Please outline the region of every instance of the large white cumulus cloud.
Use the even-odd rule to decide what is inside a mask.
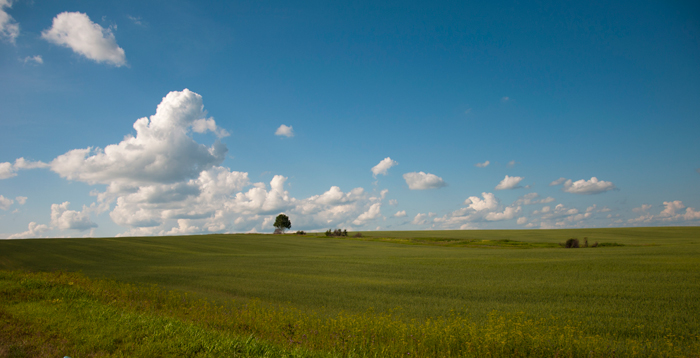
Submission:
[[[57,45],[68,47],[77,53],[97,62],[105,62],[118,67],[126,65],[125,51],[117,45],[114,35],[110,27],[106,29],[97,24],[92,22],[86,14],[78,12],[64,12],[57,15],[53,20],[52,28],[42,31],[42,38]]]
[[[50,164],[52,170],[65,178],[90,183],[107,183],[119,182],[144,184],[145,183],[171,183],[198,176],[200,172],[220,163],[224,160],[227,150],[226,146],[217,141],[211,148],[196,142],[188,135],[193,126],[199,131],[209,130],[220,134],[212,119],[205,119],[212,124],[204,128],[200,127],[201,120],[205,118],[201,96],[186,89],[180,92],[170,92],[158,106],[155,115],[138,119],[133,126],[136,131],[136,136],[128,136],[120,143],[107,146],[103,149],[95,148],[75,149],[54,159]]]
[[[210,147],[200,144],[193,139],[192,134],[209,132],[220,138],[228,133],[211,118],[207,118],[199,95],[188,90],[169,93],[158,106],[154,115],[134,122],[135,136],[126,136],[121,142],[107,146],[103,149],[96,148],[76,149],[59,156],[49,164],[18,159],[14,164],[8,163],[0,165],[5,176],[15,176],[18,169],[49,167],[65,179],[107,185],[103,191],[93,190],[95,202],[79,211],[69,209],[68,202],[52,205],[50,225],[33,224],[28,231],[12,236],[16,238],[42,234],[48,230],[88,230],[98,226],[90,217],[107,212],[113,222],[126,228],[122,235],[156,235],[219,232],[272,232],[275,215],[283,212],[290,216],[295,228],[310,230],[322,230],[335,227],[358,229],[382,217],[381,209],[388,190],[372,195],[360,187],[345,192],[335,185],[321,194],[302,199],[293,198],[287,190],[287,177],[275,174],[269,182],[252,183],[247,173],[235,171],[220,165],[227,151],[226,146],[218,141]]]

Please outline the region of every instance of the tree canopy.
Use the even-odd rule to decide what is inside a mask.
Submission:
[[[274,227],[278,229],[283,231],[287,229],[291,229],[292,225],[290,220],[288,216],[284,214],[279,214],[276,218],[274,225]]]

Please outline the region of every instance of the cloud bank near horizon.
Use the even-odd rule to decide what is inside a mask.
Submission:
[[[270,232],[275,215],[285,212],[297,229],[322,230],[332,227],[367,230],[368,227],[413,225],[417,228],[446,229],[473,229],[483,227],[489,223],[511,221],[524,228],[583,227],[592,220],[605,218],[618,224],[637,225],[653,223],[688,222],[700,220],[700,212],[678,200],[664,202],[664,209],[656,215],[650,213],[651,205],[645,204],[633,211],[642,215],[625,222],[614,216],[607,207],[599,208],[594,204],[585,210],[554,203],[556,199],[550,196],[542,197],[536,192],[525,193],[508,205],[491,192],[468,196],[461,207],[444,215],[413,209],[393,210],[394,214],[382,214],[383,207],[399,205],[397,199],[387,199],[389,189],[370,192],[359,186],[345,192],[335,184],[321,193],[304,198],[295,198],[289,191],[288,176],[276,175],[268,182],[253,182],[249,174],[221,166],[229,148],[220,140],[230,135],[204,109],[202,96],[187,89],[168,93],[157,106],[154,115],[137,119],[133,124],[135,135],[126,135],[122,141],[102,148],[92,147],[70,150],[47,163],[19,158],[12,162],[0,163],[0,179],[11,179],[25,170],[49,169],[65,180],[79,182],[105,189],[91,191],[96,201],[77,209],[68,201],[51,204],[49,220],[44,223],[31,220],[26,231],[9,235],[10,239],[54,235],[92,235],[99,226],[95,218],[104,215],[126,230],[118,235],[172,235],[223,232]],[[564,192],[576,194],[599,194],[617,189],[613,183],[592,178],[575,181],[563,178],[551,182],[550,186],[561,185]],[[440,176],[422,171],[406,173],[402,176],[411,191],[438,189],[448,185]],[[0,195],[0,210],[9,211],[25,204],[28,198],[20,195],[12,199]],[[371,169],[373,176],[386,175],[398,162],[387,156]],[[516,189],[524,178],[506,175],[494,190]],[[206,145],[195,141],[194,133],[213,136],[214,144]],[[528,214],[525,207],[541,205]],[[412,216],[410,221],[386,223]]]

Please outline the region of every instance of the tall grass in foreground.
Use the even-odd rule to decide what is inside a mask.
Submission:
[[[76,358],[84,356],[132,357],[161,356],[320,357],[325,356],[354,357],[682,357],[698,357],[700,350],[700,332],[688,332],[687,336],[671,332],[664,334],[646,332],[641,326],[636,339],[585,334],[574,322],[551,317],[532,319],[525,313],[508,314],[496,312],[490,313],[485,323],[478,324],[456,311],[445,316],[421,320],[408,320],[396,312],[377,312],[328,314],[301,310],[289,305],[271,305],[253,300],[238,304],[216,305],[206,300],[193,298],[186,293],[163,290],[156,286],[135,285],[108,280],[92,280],[78,274],[54,273],[28,273],[0,271],[0,320],[3,324],[0,334],[0,356],[22,356],[8,351],[8,347],[35,353],[42,349]],[[29,332],[45,344],[37,347],[17,341],[7,335]]]

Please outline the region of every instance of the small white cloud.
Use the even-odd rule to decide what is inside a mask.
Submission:
[[[506,102],[510,101],[510,98],[506,96],[505,96],[501,98],[501,102],[505,103]]]
[[[471,196],[465,200],[464,204],[468,205],[468,209],[471,209],[477,211],[488,211],[496,209],[499,205],[499,201],[493,193],[489,193],[483,192],[482,194],[483,200],[476,196]]]
[[[387,175],[388,169],[399,164],[395,161],[390,158],[391,157],[386,157],[386,158],[379,162],[378,164],[371,168],[374,177],[375,177],[380,174],[385,175]]]
[[[404,210],[400,211],[398,211],[392,216],[394,217],[398,217],[396,218],[402,217],[406,217],[407,215],[406,211]]]
[[[573,182],[569,179],[564,182],[562,190],[569,193],[578,194],[597,194],[616,189],[615,185],[611,182],[598,180],[596,177],[592,177],[591,179],[587,181],[583,179]]]
[[[489,162],[488,160],[483,163],[476,163],[475,166],[481,168],[487,167],[490,163],[490,160]]]
[[[111,28],[106,29],[91,21],[86,14],[78,12],[64,12],[57,15],[53,20],[52,28],[42,31],[42,38],[57,45],[67,47],[71,49],[75,52],[97,62],[104,62],[119,67],[126,65],[125,51],[117,45],[114,35]]]
[[[642,212],[643,214],[637,218],[628,220],[628,223],[638,224],[641,223],[649,223],[655,221],[671,222],[678,221],[689,221],[700,220],[700,211],[697,211],[693,208],[685,206],[681,200],[671,201],[663,202],[664,208],[658,215],[653,215],[649,213],[645,213],[644,211],[649,209],[652,205],[644,205],[640,208],[636,208],[636,212]],[[686,212],[682,212],[684,208]]]
[[[37,64],[43,64],[43,60],[41,56],[39,55],[35,55],[37,56],[28,56],[23,59],[22,58],[22,62],[26,64],[30,62]]]
[[[6,7],[7,9],[11,8],[13,0],[0,0],[0,38],[8,41],[13,44],[15,43],[15,39],[19,36],[19,24],[15,21],[13,17],[6,12]]]
[[[353,225],[362,225],[369,221],[373,220],[377,218],[381,215],[380,208],[381,210],[381,203],[372,204],[368,210],[357,217],[357,219],[353,221]]]
[[[389,201],[389,205],[394,206],[398,205],[398,201],[395,199],[390,199]]]
[[[201,231],[200,227],[194,226],[189,224],[191,220],[185,219],[177,219],[178,226],[174,227],[165,234],[170,235],[187,235],[196,233]]]
[[[427,223],[427,219],[428,215],[426,214],[418,213],[414,218],[411,223],[415,225],[423,225]]]
[[[504,190],[511,189],[520,188],[519,183],[525,178],[521,177],[509,177],[507,174],[504,179],[495,187],[495,190]]]
[[[435,189],[443,187],[447,185],[442,178],[430,173],[426,173],[422,172],[416,172],[406,173],[402,176],[411,190],[420,190]]]
[[[512,219],[521,212],[521,207],[520,206],[516,207],[506,207],[503,212],[491,212],[486,215],[485,219],[489,221],[497,221],[508,220]]]
[[[507,165],[507,166],[512,168],[513,167],[518,163],[514,160],[512,160],[508,162]]]
[[[32,238],[39,237],[43,233],[49,230],[49,226],[41,224],[41,226],[35,222],[30,222],[28,226],[28,230],[27,231],[9,236],[8,239],[15,239]]]
[[[20,170],[40,168],[45,168],[49,167],[49,164],[38,161],[33,162],[25,160],[24,158],[19,158],[15,161],[14,165],[9,162],[0,163],[0,179],[5,179],[13,177],[17,175],[16,171]]]
[[[628,223],[633,224],[649,223],[653,221],[655,217],[651,214],[647,213],[645,214],[640,216],[636,218],[627,220]],[[608,218],[612,218],[612,215],[608,215]]]
[[[292,137],[294,136],[294,134],[292,126],[287,126],[283,124],[276,130],[275,135],[281,136]]]
[[[527,218],[525,217],[521,217],[517,219],[517,223],[518,225],[522,225],[526,223],[527,223]]]
[[[2,195],[0,195],[0,210],[8,210],[10,207],[14,202],[12,199],[7,198]]]
[[[641,207],[637,208],[633,208],[632,211],[635,212],[644,212],[648,210],[653,206],[649,204],[643,204]]]
[[[664,206],[664,210],[659,214],[659,216],[664,217],[673,217],[677,215],[677,211],[679,211],[685,208],[685,205],[679,200],[674,201],[664,202],[663,201]]]
[[[24,205],[26,202],[28,198],[23,196],[19,196],[14,199],[18,202],[19,205]]]
[[[68,229],[73,229],[83,231],[97,226],[98,225],[91,221],[85,207],[84,206],[83,211],[80,212],[68,209],[69,202],[64,202],[61,204],[52,204],[51,209],[51,225],[63,230]]]
[[[2,162],[4,163],[0,163],[0,179],[7,179],[13,177],[17,175],[13,167],[12,163],[8,162]]]

